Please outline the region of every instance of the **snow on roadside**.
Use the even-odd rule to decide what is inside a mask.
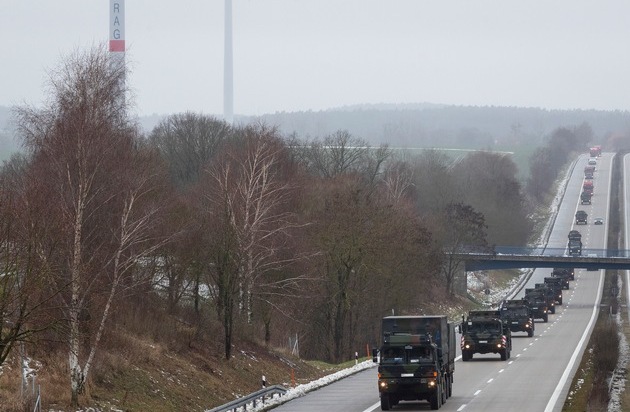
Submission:
[[[630,347],[623,330],[624,326],[620,311],[618,311],[614,318],[617,326],[619,341],[619,355],[616,367],[609,383],[609,395],[610,399],[608,405],[607,412],[621,412],[622,395],[625,390],[627,368],[630,361]],[[617,286],[619,291],[623,286],[622,276],[617,276]]]
[[[266,400],[264,404],[251,408],[242,409],[250,412],[259,412],[264,411],[273,406],[277,406],[284,403],[307,394],[307,393],[325,386],[356,373],[377,366],[371,359],[357,364],[349,368],[344,369],[311,382],[299,385],[293,388],[288,389],[286,393],[282,396]]]

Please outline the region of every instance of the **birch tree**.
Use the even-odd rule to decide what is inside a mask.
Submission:
[[[33,167],[41,178],[39,190],[48,196],[47,208],[42,216],[52,227],[45,241],[56,246],[50,260],[57,271],[51,278],[54,287],[68,286],[60,298],[67,325],[62,338],[67,342],[71,403],[75,408],[82,393],[117,295],[123,289],[143,280],[135,277],[134,271],[145,257],[155,252],[165,242],[154,228],[160,224],[161,209],[166,199],[158,199],[166,176],[153,154],[139,143],[137,132],[128,119],[122,85],[125,67],[111,64],[109,54],[101,47],[83,53],[78,52],[66,59],[60,69],[51,75],[49,101],[44,109],[23,108],[18,113],[20,130],[33,157]]]
[[[254,299],[263,298],[262,291],[269,288],[277,290],[294,285],[301,276],[291,276],[271,281],[269,274],[276,273],[299,257],[284,255],[281,251],[288,246],[291,231],[299,226],[295,215],[287,206],[290,201],[291,193],[295,188],[288,180],[289,169],[287,148],[279,139],[275,130],[260,126],[252,126],[242,130],[242,140],[227,148],[208,171],[208,188],[204,200],[207,205],[206,214],[215,224],[209,235],[216,239],[213,244],[215,248],[212,264],[209,271],[212,283],[210,290],[217,290],[218,310],[224,326],[226,356],[229,360],[235,303],[239,314],[248,322],[252,321]]]

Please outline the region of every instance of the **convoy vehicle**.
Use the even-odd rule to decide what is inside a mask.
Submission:
[[[553,291],[544,284],[535,284],[535,288],[531,289],[526,289],[526,299],[529,299],[530,296],[538,296],[542,297],[545,301],[547,306],[547,314],[555,314],[555,295]]]
[[[592,199],[592,193],[584,192],[582,192],[580,196],[580,203],[583,204],[592,204],[591,197]]]
[[[534,288],[545,289],[548,296],[554,302],[554,306],[552,311],[555,315],[557,305],[562,305],[562,287],[561,280],[557,278],[545,277],[544,283],[536,283]],[[547,283],[546,279],[554,279]]]
[[[594,218],[594,224],[597,225],[603,225],[604,221],[605,220],[601,217],[598,217]]]
[[[584,175],[585,179],[592,179],[594,178],[595,166],[591,165],[587,165],[584,169]]]
[[[558,277],[552,277],[544,277],[544,284],[548,287],[554,291],[556,301],[557,305],[563,305],[563,296],[562,291],[564,287],[564,282],[562,278]]]
[[[524,300],[527,304],[531,312],[532,319],[542,319],[544,323],[548,322],[548,314],[549,312],[546,297],[539,291],[536,292],[533,288],[531,289],[526,289]]]
[[[589,153],[591,157],[600,157],[601,155],[601,146],[599,145],[595,145],[597,146],[594,146],[589,149]]]
[[[574,268],[553,268],[552,273],[551,271],[551,276],[558,277],[565,279],[566,279],[568,285],[570,280],[574,280]],[[567,285],[566,289],[570,288],[568,286]]]
[[[568,246],[569,255],[573,256],[577,256],[581,255],[582,248],[581,235],[579,231],[575,230],[570,230],[568,237]]]
[[[461,332],[462,331],[461,343],[462,361],[470,361],[475,353],[496,353],[500,354],[501,360],[507,360],[511,357],[512,340],[510,328],[505,321],[501,319],[500,311],[496,310],[485,311],[482,310],[470,311],[466,319],[462,318]]]
[[[529,337],[534,336],[535,324],[532,315],[532,311],[528,305],[528,302],[523,299],[513,299],[511,300],[505,300],[501,303],[500,310],[500,315],[503,321],[508,324],[511,332],[526,332]]]
[[[597,159],[594,157],[590,157],[588,161],[588,165],[596,165],[597,163]]]
[[[575,223],[578,224],[582,224],[580,223],[587,224],[587,220],[588,214],[584,211],[582,210],[578,210],[575,215]]]
[[[588,194],[592,195],[594,191],[594,187],[593,182],[592,180],[585,180],[583,184],[583,192],[590,193]]]
[[[437,410],[451,396],[456,354],[456,340],[454,324],[449,323],[446,316],[389,316],[382,319],[382,340],[380,349],[372,349],[373,361],[378,363],[378,386],[382,411],[388,411],[402,400],[428,400],[433,410]]]

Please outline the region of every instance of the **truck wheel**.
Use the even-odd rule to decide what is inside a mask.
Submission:
[[[380,398],[381,406],[381,410],[384,411],[388,411],[391,409],[391,405],[389,395],[387,394],[382,394]]]
[[[554,314],[556,313],[556,310],[555,305],[554,305],[551,310],[551,313]]]
[[[448,388],[446,384],[446,379],[442,379],[442,405],[444,405],[445,404],[447,399],[448,399]]]
[[[543,318],[543,322],[547,323],[548,321],[548,314],[544,314]]]
[[[534,333],[534,330],[532,329],[530,329],[527,331],[528,337],[533,337]]]
[[[442,396],[440,392],[440,388],[437,388],[435,393],[431,396],[430,401],[430,405],[432,410],[438,410],[441,406],[441,400]]]
[[[500,353],[501,359],[502,361],[506,361],[508,358],[508,351],[505,347]]]
[[[561,299],[563,298],[559,299],[559,303],[557,304],[562,305],[563,303],[563,299]]]

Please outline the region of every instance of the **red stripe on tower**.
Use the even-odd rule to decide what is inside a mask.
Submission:
[[[123,40],[110,40],[109,45],[109,51],[112,52],[124,52],[125,50],[125,41]]]

